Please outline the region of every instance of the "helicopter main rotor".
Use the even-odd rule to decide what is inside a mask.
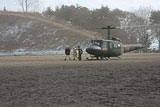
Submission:
[[[75,30],[84,29],[89,29],[87,30],[92,29],[96,29],[103,30],[107,30],[107,37],[105,39],[109,40],[113,39],[111,37],[111,30],[114,29],[122,29],[131,28],[135,28],[148,27],[160,27],[160,24],[157,24],[153,25],[143,25],[129,26],[119,26],[117,27],[109,25],[110,26],[102,27],[89,27],[79,28],[75,28],[61,29],[53,29],[57,31],[71,30]]]

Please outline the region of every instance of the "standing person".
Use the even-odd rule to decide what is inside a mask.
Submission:
[[[67,60],[67,56],[69,60],[71,60],[70,55],[70,49],[68,45],[67,44],[65,51],[65,53],[66,55],[64,60]]]
[[[83,52],[81,48],[80,47],[79,45],[78,48],[78,57],[79,61],[83,58],[81,56]]]
[[[76,60],[77,58],[77,50],[74,46],[73,48],[73,60]]]

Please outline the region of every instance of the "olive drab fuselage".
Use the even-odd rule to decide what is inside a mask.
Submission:
[[[143,48],[145,46],[143,46],[139,44],[131,45],[124,45],[120,42],[122,41],[114,40],[107,40],[103,39],[105,40],[91,40],[89,46],[86,50],[86,52],[96,57],[117,57],[121,55],[126,52],[128,52],[139,49]]]
[[[93,57],[97,57],[97,60],[100,56],[103,60],[103,58],[108,57],[108,58],[111,57],[117,57],[121,55],[126,52],[135,51],[133,50],[141,49],[145,47],[145,45],[141,44],[125,45],[122,44],[120,39],[118,38],[111,37],[111,31],[112,29],[116,29],[116,27],[112,26],[106,26],[108,27],[103,27],[99,29],[107,30],[108,34],[107,33],[106,39],[98,40],[91,40],[89,46],[86,50],[86,52],[93,56]]]

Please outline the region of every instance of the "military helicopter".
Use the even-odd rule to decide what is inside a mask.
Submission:
[[[107,30],[108,34],[106,38],[107,39],[95,40],[91,40],[88,47],[86,48],[86,52],[91,55],[91,60],[95,58],[97,59],[101,58],[99,59],[109,59],[111,57],[116,57],[120,58],[119,56],[123,54],[124,53],[136,50],[141,49],[145,47],[146,47],[145,42],[147,41],[148,37],[146,37],[145,41],[141,44],[124,45],[119,38],[111,37],[111,29],[115,29],[119,27],[110,26],[106,26],[108,27],[96,28],[99,29]],[[89,58],[86,59],[90,60]]]

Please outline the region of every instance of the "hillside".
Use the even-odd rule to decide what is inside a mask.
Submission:
[[[60,20],[54,19],[48,19],[44,17],[39,14],[28,14],[13,12],[0,12],[0,51],[3,52],[23,51],[41,51],[50,50],[57,51],[64,50],[65,46],[68,45],[71,47],[75,46],[80,45],[84,48],[88,45],[89,40],[94,38],[93,33],[85,30],[66,30],[69,29],[76,29],[79,27],[75,27],[70,24]],[[65,30],[59,30],[61,29],[67,29]]]

